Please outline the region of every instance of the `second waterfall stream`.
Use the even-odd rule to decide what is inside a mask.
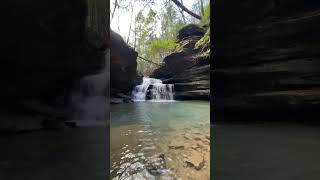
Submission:
[[[163,84],[161,80],[159,79],[150,78],[146,77],[143,77],[143,81],[141,85],[137,85],[133,90],[132,93],[132,97],[133,101],[139,101],[152,100],[156,101],[163,100],[169,100],[169,101],[174,99],[174,85],[172,84]]]

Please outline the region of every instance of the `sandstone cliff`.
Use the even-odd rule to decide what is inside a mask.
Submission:
[[[127,95],[132,89],[136,85],[140,84],[142,79],[137,73],[137,59],[138,53],[124,41],[122,37],[118,34],[111,30],[110,37],[111,49],[110,47],[111,52],[110,61],[111,59],[110,66],[111,64],[110,71],[110,85],[112,101],[117,101],[122,102],[123,100],[128,98]]]
[[[170,84],[174,84],[175,99],[204,99],[209,100],[210,92],[210,58],[206,55],[202,55],[202,51],[204,51],[209,47],[203,48],[204,47],[195,48],[195,44],[203,37],[205,33],[205,29],[201,28],[194,24],[190,24],[181,29],[178,34],[177,39],[179,46],[175,51],[164,59],[164,65],[154,71],[151,75],[151,77],[162,79],[164,83]]]
[[[214,37],[213,46],[215,47],[213,64],[214,72],[212,76],[214,102],[212,108],[217,120],[224,119],[221,117],[233,117],[230,119],[257,119],[276,117],[280,119],[284,117],[288,118],[303,117],[307,119],[308,115],[318,112],[320,103],[319,88],[320,78],[319,50],[320,40],[318,35],[320,28],[320,1],[274,0],[258,1],[252,0],[227,0],[214,3]],[[257,115],[252,118],[251,115]]]

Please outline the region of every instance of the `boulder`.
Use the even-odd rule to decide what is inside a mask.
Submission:
[[[190,154],[190,155],[186,161],[187,166],[195,168],[196,170],[200,170],[204,167],[205,161],[203,155],[201,153],[194,150],[192,150]]]
[[[190,24],[186,26],[181,29],[178,33],[177,37],[178,41],[181,41],[187,38],[196,36],[200,36],[200,37],[204,35],[205,33],[204,29],[203,29],[198,26],[194,24]]]
[[[118,93],[127,93],[136,85],[141,83],[141,78],[137,72],[137,52],[124,41],[122,37],[118,34],[111,30],[110,35],[111,50],[110,61],[110,79],[111,97]]]

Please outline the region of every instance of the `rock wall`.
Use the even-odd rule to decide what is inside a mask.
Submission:
[[[124,100],[128,100],[129,98],[128,94],[136,84],[137,85],[140,84],[143,78],[139,76],[137,72],[137,59],[138,53],[124,41],[122,37],[118,34],[111,30],[110,33],[111,52],[110,61],[111,68],[110,69],[110,85],[112,101],[110,102],[116,102],[120,103]]]
[[[320,54],[318,50],[320,46],[319,26],[320,18],[320,1],[276,0],[259,1],[253,0],[226,0],[215,3],[213,12],[214,22],[214,37],[213,46],[215,47],[213,65],[214,71],[212,75],[213,107],[213,113],[217,120],[228,119],[236,120],[243,119],[260,120],[264,118],[278,120],[284,118],[291,119],[297,117],[301,120],[301,116],[306,118],[319,111],[320,95],[319,91],[320,79]]]
[[[66,104],[75,82],[86,75],[98,73],[105,65],[105,57],[108,46],[108,36],[109,18],[107,18],[109,8],[109,4],[104,1],[98,0],[87,1],[83,0],[40,0],[30,1],[6,0],[1,2],[0,11],[0,20],[1,22],[0,35],[1,42],[0,47],[0,56],[2,60],[0,68],[0,80],[3,86],[0,88],[1,108],[3,112],[24,113],[34,108],[25,103],[30,101],[39,103],[43,103],[42,107],[46,105],[51,105],[59,101],[62,106]],[[102,20],[107,22],[101,24]],[[65,97],[60,99],[57,97]],[[96,6],[99,6],[98,11]]]
[[[202,99],[209,100],[210,94],[210,60],[209,56],[202,56],[199,48],[195,48],[196,42],[205,34],[205,30],[193,24],[190,24],[180,30],[177,36],[177,40],[179,44],[179,46],[173,53],[168,56],[164,58],[164,64],[153,72],[150,77],[162,79],[163,83],[170,84],[174,84],[175,97],[173,98],[182,100],[193,99]]]

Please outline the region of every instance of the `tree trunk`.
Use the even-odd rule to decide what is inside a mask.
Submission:
[[[137,34],[136,23],[136,15],[134,19],[135,23],[134,21],[135,26],[134,24],[135,28],[134,26],[134,49],[136,49],[136,42],[137,36],[136,38]]]
[[[180,8],[184,11],[188,13],[190,15],[200,20],[202,19],[201,16],[198,15],[188,9],[182,4],[177,0],[172,0],[172,2],[173,2]]]
[[[132,21],[133,17],[132,19],[133,13],[133,6],[132,4],[131,14],[131,18],[130,22],[129,31],[127,39],[127,45],[129,42],[129,40],[131,32]]]
[[[202,16],[204,16],[204,5],[203,0],[199,0],[200,4],[200,8]]]
[[[181,9],[180,13],[181,13],[184,24],[186,24],[186,22],[183,10]],[[183,5],[183,0],[180,0],[182,5]]]
[[[113,19],[116,8],[117,8],[118,4],[117,0],[115,0],[114,7],[112,14],[111,21]]]

